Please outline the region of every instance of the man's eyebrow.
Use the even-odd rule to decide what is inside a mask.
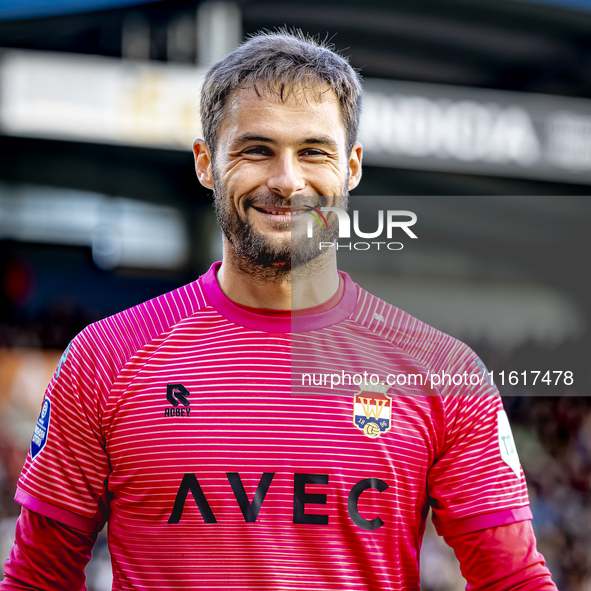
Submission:
[[[263,136],[253,135],[249,131],[238,136],[234,140],[233,144],[239,144],[252,141],[258,142],[269,143],[273,143],[272,139]]]
[[[256,135],[249,132],[245,132],[235,138],[233,142],[235,145],[250,142],[274,143],[273,139],[263,136]],[[328,136],[318,136],[316,137],[311,137],[303,139],[300,143],[310,145],[324,145],[332,149],[337,150],[338,146],[335,140]]]
[[[313,137],[304,139],[302,143],[305,144],[310,144],[314,145],[317,144],[321,144],[326,146],[332,149],[337,150],[338,146],[334,139],[328,136],[319,136],[317,137]]]

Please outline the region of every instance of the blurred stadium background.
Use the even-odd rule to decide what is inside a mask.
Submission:
[[[331,39],[365,78],[366,98],[362,134],[365,151],[364,179],[351,204],[371,228],[377,207],[410,210],[418,214],[417,241],[406,241],[404,250],[370,257],[344,252],[340,263],[360,283],[374,293],[472,345],[492,371],[573,371],[574,384],[500,385],[528,480],[537,539],[561,591],[591,591],[591,338],[588,327],[591,314],[591,1],[452,0],[278,1],[269,0],[136,2],[121,0],[18,0],[0,3],[0,536],[0,560],[8,556],[19,508],[12,499],[46,385],[68,340],[89,323],[195,279],[220,255],[220,240],[209,195],[195,180],[190,145],[200,132],[198,97],[203,72],[251,32],[286,25]],[[451,550],[428,528],[421,553],[424,590],[455,591],[465,586]],[[110,568],[104,531],[87,570],[90,591],[110,590]]]

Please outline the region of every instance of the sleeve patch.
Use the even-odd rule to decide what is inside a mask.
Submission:
[[[501,458],[508,465],[518,478],[520,477],[520,462],[513,436],[507,415],[505,411],[501,410],[497,414],[498,439]]]
[[[484,378],[488,384],[495,388],[495,387],[494,383],[492,379],[492,375],[488,370],[484,363],[483,362],[479,357],[477,360],[476,358],[476,364],[483,374]]]
[[[37,455],[42,451],[46,444],[49,430],[51,407],[51,403],[47,396],[44,400],[40,415],[35,426],[35,427],[31,442],[31,458],[34,460]]]
[[[62,367],[66,362],[70,349],[72,343],[70,342],[65,350],[62,355],[58,364],[55,374],[56,379],[58,379],[60,375]]]

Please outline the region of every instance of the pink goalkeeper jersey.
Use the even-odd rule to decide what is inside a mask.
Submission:
[[[344,273],[344,293],[336,306],[322,313],[292,317],[258,314],[235,305],[223,295],[217,283],[214,266],[196,282],[89,326],[71,343],[49,385],[15,499],[29,509],[87,532],[99,530],[107,519],[115,590],[396,590],[419,589],[419,551],[429,505],[440,534],[453,535],[531,518],[526,488],[498,393],[484,378],[471,381],[466,376],[483,376],[482,361],[465,345],[362,290]],[[439,385],[427,376],[441,375],[457,376]]]

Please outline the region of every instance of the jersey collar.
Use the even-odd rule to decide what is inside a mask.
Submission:
[[[216,279],[216,274],[222,262],[216,262],[210,268],[199,280],[208,301],[220,314],[230,321],[247,328],[266,332],[281,333],[304,332],[321,329],[338,323],[351,316],[356,306],[358,293],[357,286],[346,273],[339,271],[340,276],[344,279],[344,290],[342,298],[334,307],[327,311],[311,315],[301,315],[289,317],[274,317],[245,310],[238,306],[224,295]]]

